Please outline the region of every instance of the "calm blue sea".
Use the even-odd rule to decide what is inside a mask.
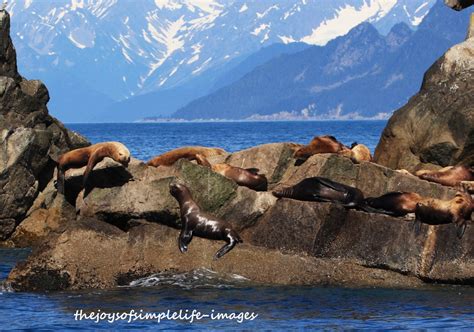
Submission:
[[[0,291],[0,329],[18,329],[35,328],[63,330],[84,328],[91,329],[204,329],[218,330],[227,329],[275,329],[288,330],[319,329],[455,329],[473,330],[474,322],[474,288],[455,286],[430,286],[417,290],[372,289],[356,289],[325,287],[272,287],[258,286],[235,276],[217,276],[212,271],[203,270],[179,275],[165,274],[139,280],[129,287],[103,291],[94,290],[74,292],[30,293],[14,293],[4,289]],[[315,135],[331,134],[347,144],[357,141],[365,144],[374,149],[385,123],[381,121],[357,121],[353,122],[269,122],[129,124],[76,124],[67,126],[87,137],[92,142],[115,140],[121,141],[129,147],[135,157],[144,160],[170,149],[184,145],[221,146],[230,152],[264,143],[288,141],[306,143]],[[163,320],[159,323],[155,320],[110,323],[74,320],[74,315],[78,309],[85,313],[96,312],[126,312],[161,313],[182,311],[182,317],[187,311],[198,310],[201,314],[236,313],[259,314],[254,320],[238,323],[238,316],[233,320],[214,320],[207,318],[191,323],[185,320]],[[16,262],[26,258],[30,251],[21,249],[0,249],[0,279],[4,279]]]

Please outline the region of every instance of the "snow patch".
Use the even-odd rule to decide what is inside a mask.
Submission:
[[[72,11],[79,9],[77,8],[83,9],[84,7],[84,0],[71,0],[71,10],[74,10]]]
[[[25,0],[24,7],[24,9],[28,9],[31,5],[33,0]]]
[[[257,36],[261,33],[260,32],[268,28],[270,26],[267,24],[261,24],[260,26],[254,29],[251,33],[253,35]]]
[[[370,19],[375,21],[386,15],[396,4],[398,0],[366,0],[361,7],[357,8],[350,5],[346,5],[337,10],[335,15],[333,18],[323,21],[317,28],[313,29],[312,33],[302,38],[301,41],[309,44],[320,45],[324,45],[329,41],[337,37],[345,34],[354,27],[361,23]]]
[[[239,13],[246,12],[244,11],[248,10],[248,7],[246,3],[243,4],[245,5],[241,5],[243,6],[239,9]]]
[[[123,55],[126,59],[128,63],[132,64],[133,62],[133,60],[132,59],[124,47],[123,49],[122,47],[121,51]]]
[[[270,11],[274,9],[277,10],[279,9],[279,6],[278,5],[274,5],[272,6],[267,9],[262,13],[257,12],[256,15],[259,19],[265,17]]]
[[[184,16],[181,16],[177,21],[171,22],[167,21],[162,27],[156,27],[149,21],[148,25],[148,29],[153,39],[158,42],[165,46],[165,51],[161,51],[162,57],[156,62],[151,64],[149,73],[146,75],[149,76],[158,68],[163,64],[165,60],[169,58],[175,51],[180,49],[184,46],[184,42],[178,32],[185,24]]]
[[[74,38],[71,32],[68,36],[68,39],[78,48],[83,49],[87,47],[83,44],[82,44],[76,40]]]
[[[199,60],[199,54],[197,54],[195,55],[188,60],[187,64],[191,64]]]
[[[415,14],[417,14],[420,10],[429,5],[429,4],[430,3],[426,2],[424,3],[417,8],[414,13]]]
[[[283,43],[286,44],[291,43],[297,41],[291,36],[284,36],[278,35],[278,36]]]
[[[194,75],[198,73],[204,69],[209,63],[212,59],[212,57],[208,58],[205,62],[201,64],[201,66],[196,69],[192,71],[193,76]]]

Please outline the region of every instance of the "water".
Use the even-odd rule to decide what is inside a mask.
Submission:
[[[104,141],[119,140],[127,146],[134,157],[143,160],[148,160],[154,156],[181,146],[192,145],[215,146],[223,148],[228,151],[233,152],[261,144],[279,142],[291,142],[307,144],[316,135],[333,135],[344,144],[349,145],[355,141],[365,144],[373,151],[377,144],[381,133],[387,121],[320,121],[316,122],[288,121],[286,122],[219,122],[197,123],[143,123],[121,124],[69,124],[69,128],[85,136],[93,143]]]
[[[162,273],[134,281],[130,286],[110,290],[42,293],[14,293],[4,289],[0,293],[0,329],[15,329],[36,328],[65,330],[70,329],[108,329],[115,328],[138,329],[280,329],[390,329],[471,329],[474,325],[474,287],[430,286],[417,290],[327,288],[321,287],[273,287],[256,285],[236,275],[218,275],[212,271],[201,269],[182,274]],[[196,145],[219,146],[229,151],[235,151],[259,144],[288,141],[307,143],[315,135],[332,134],[347,145],[355,141],[363,143],[373,150],[385,125],[385,121],[359,121],[355,122],[289,122],[145,124],[76,124],[67,126],[87,137],[92,142],[119,140],[126,144],[137,158],[146,160],[157,154],[182,145]],[[152,320],[127,323],[122,321],[113,323],[74,320],[75,310],[110,312],[128,312],[132,310],[152,313],[197,309],[203,314],[242,312],[255,313],[259,316],[251,321],[201,319],[192,324],[187,321]],[[0,249],[0,278],[4,280],[15,263],[27,257],[30,251],[21,249]]]

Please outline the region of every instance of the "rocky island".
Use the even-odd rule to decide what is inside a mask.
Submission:
[[[127,169],[107,158],[95,167],[90,179],[93,189],[86,196],[81,188],[83,168],[66,172],[66,195],[58,195],[55,186],[55,161],[60,153],[89,144],[85,139],[67,129],[47,112],[48,91],[41,82],[24,80],[17,71],[15,52],[9,36],[9,14],[0,11],[0,37],[3,47],[0,51],[0,120],[1,140],[0,233],[4,246],[33,247],[33,253],[10,272],[7,282],[16,291],[33,291],[116,287],[161,271],[184,272],[204,267],[220,273],[234,273],[261,284],[325,285],[400,287],[420,287],[427,283],[474,284],[474,228],[470,222],[462,239],[458,239],[453,225],[422,226],[420,234],[413,232],[413,220],[347,209],[337,204],[278,199],[269,192],[259,192],[243,187],[207,168],[183,159],[171,167],[150,167],[133,157]],[[291,143],[266,144],[211,159],[211,163],[225,162],[243,168],[255,167],[267,176],[270,190],[295,184],[307,177],[322,176],[361,189],[366,196],[381,195],[389,191],[413,191],[425,196],[446,199],[454,195],[456,190],[394,170],[403,167],[411,171],[423,167],[438,168],[463,162],[472,164],[474,123],[473,113],[474,41],[472,24],[466,41],[452,48],[429,69],[419,93],[391,118],[377,148],[374,161],[355,164],[348,158],[333,154],[314,155],[300,165],[293,157],[295,145]],[[169,185],[176,177],[186,183],[203,209],[228,221],[241,235],[243,242],[219,261],[211,258],[222,244],[196,237],[186,254],[180,254],[177,244],[180,224],[178,204],[169,193]]]

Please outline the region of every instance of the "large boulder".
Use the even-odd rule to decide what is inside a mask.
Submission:
[[[239,151],[230,155],[226,160],[227,163],[233,166],[244,168],[258,168],[261,174],[265,174],[268,180],[269,186],[270,188],[279,181],[287,167],[289,167],[292,162],[294,163],[293,155],[295,151],[300,145],[293,143],[273,143],[262,145]]]
[[[302,164],[298,166],[293,165],[288,168],[284,174],[280,182],[276,185],[275,189],[279,189],[296,184],[305,178],[318,176],[328,178],[341,183],[359,188],[366,197],[375,196],[379,196],[392,191],[397,191],[416,192],[422,196],[443,199],[452,198],[456,192],[453,188],[419,179],[418,177],[393,170],[383,166],[370,162],[363,162],[359,164],[355,164],[348,158],[333,154],[319,154],[311,157]]]
[[[69,204],[61,195],[57,195],[49,205],[48,208],[42,207],[35,209],[19,224],[9,241],[12,244],[16,247],[34,247],[39,245],[55,233],[57,232],[61,232],[68,223],[75,221],[76,215],[74,207]]]
[[[5,240],[12,234],[15,228],[26,216],[35,199],[51,180],[58,155],[70,149],[85,146],[89,144],[85,139],[73,132],[68,130],[57,120],[49,115],[46,105],[49,99],[48,91],[44,84],[37,80],[28,81],[22,78],[17,69],[15,50],[9,35],[10,25],[10,17],[6,11],[0,9],[0,137],[0,240]]]
[[[327,259],[340,259],[376,268],[384,268],[406,274],[415,275],[424,280],[430,281],[456,283],[472,283],[474,267],[474,228],[470,225],[461,241],[456,236],[456,230],[453,225],[431,226],[423,225],[420,234],[416,235],[414,231],[414,216],[399,218],[353,210],[346,210],[342,206],[329,203],[303,202],[290,199],[280,199],[264,215],[253,228],[247,229],[243,237],[253,244],[286,252],[299,253]],[[331,155],[321,155],[310,158],[300,171],[311,176],[330,176],[343,182],[361,187],[368,177],[360,174],[372,174],[372,181],[364,188],[376,196],[390,190],[413,190],[429,197],[450,198],[456,193],[453,189],[434,184],[369,163],[364,163],[350,167],[342,157]],[[293,171],[286,184],[292,184],[300,180],[300,172]],[[344,174],[337,174],[338,169],[344,170]],[[347,173],[353,176],[346,177]]]
[[[171,167],[150,167],[133,160],[127,170],[132,178],[128,182],[117,185],[114,181],[121,178],[111,161],[104,160],[103,165],[98,165],[96,176],[101,172],[109,178],[106,186],[94,188],[84,199],[82,191],[78,196],[76,206],[79,214],[76,218],[72,208],[47,191],[38,197],[27,220],[19,226],[13,238],[16,242],[36,240],[35,251],[26,262],[17,266],[8,277],[14,290],[47,290],[114,287],[127,284],[132,280],[165,271],[187,272],[194,269],[205,268],[221,273],[239,274],[255,282],[279,284],[328,284],[356,286],[418,287],[423,282],[473,283],[474,255],[473,248],[474,228],[469,225],[462,240],[457,239],[454,225],[434,226],[423,225],[418,236],[413,229],[413,217],[398,218],[346,209],[339,205],[330,203],[304,202],[288,199],[277,199],[268,192],[258,192],[242,187],[202,166],[183,160]],[[306,176],[326,176],[345,183],[361,187],[367,194],[378,195],[390,190],[413,190],[425,195],[441,198],[451,197],[455,191],[373,163],[353,164],[347,157],[326,154],[313,156],[299,166],[289,162],[277,187],[296,183]],[[180,254],[176,241],[179,231],[179,212],[177,203],[169,194],[169,183],[177,178],[186,183],[203,209],[228,220],[245,241],[217,262],[211,258],[224,243],[195,237],[186,254]],[[66,174],[69,182],[80,181],[82,173],[78,170]]]
[[[169,193],[169,184],[175,177],[179,177],[191,190],[193,196],[203,210],[213,213],[218,211],[228,201],[236,195],[237,185],[230,180],[216,173],[212,172],[209,168],[197,165],[186,160],[182,159],[172,167],[164,167],[156,168],[143,165],[129,168],[134,179],[120,186],[96,187],[84,197],[82,192],[79,196],[76,205],[77,210],[82,216],[95,217],[117,225],[121,225],[131,219],[142,219],[153,222],[158,222],[174,226],[178,226],[179,210],[177,202]]]
[[[474,84],[474,36],[470,33],[467,40],[451,48],[426,72],[420,92],[410,99],[406,105],[394,113],[383,132],[374,156],[376,162],[394,169],[403,168],[412,171],[422,168],[438,168],[442,166],[461,164],[474,165],[474,96],[472,92]],[[470,32],[473,28],[474,22],[471,22]]]
[[[179,231],[156,223],[141,222],[127,232],[99,220],[86,218],[72,222],[63,233],[54,235],[47,244],[41,247],[23,263],[18,264],[9,275],[7,282],[12,288],[19,291],[79,289],[90,288],[109,288],[128,284],[133,280],[163,271],[184,272],[205,268],[223,274],[237,274],[246,278],[255,283],[304,285],[319,284],[331,285],[342,284],[350,286],[419,287],[422,283],[419,279],[387,270],[368,268],[350,261],[338,260],[327,260],[301,254],[283,253],[277,250],[245,244],[240,244],[220,260],[215,261],[211,258],[223,243],[195,237],[189,246],[189,250],[185,255],[179,252],[176,241]]]

